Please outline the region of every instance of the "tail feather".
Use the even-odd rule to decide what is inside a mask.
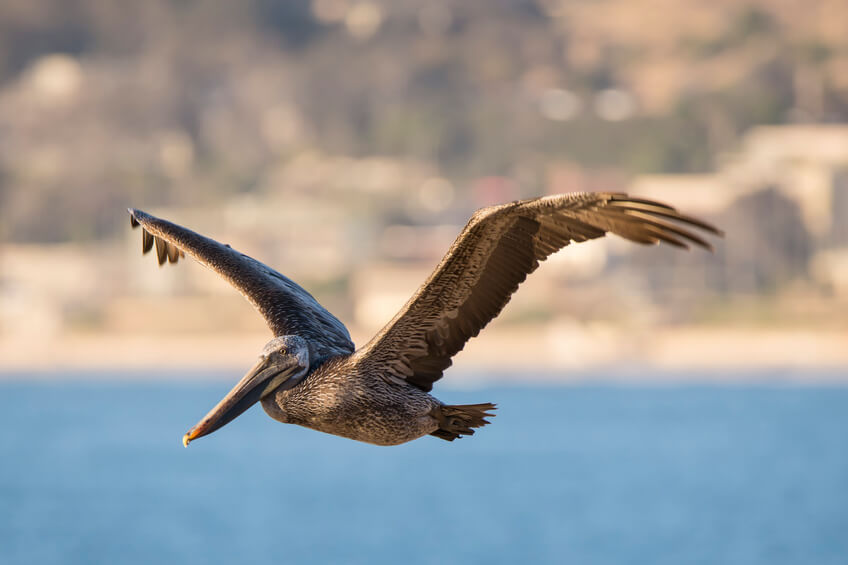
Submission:
[[[490,423],[485,417],[492,417],[496,415],[488,412],[495,410],[496,406],[490,403],[468,405],[442,405],[434,414],[439,424],[439,428],[430,434],[446,441],[452,441],[464,435],[473,435],[475,431],[471,428],[478,428]]]

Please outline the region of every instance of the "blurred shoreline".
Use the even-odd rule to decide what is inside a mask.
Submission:
[[[654,328],[642,333],[610,327],[579,328],[552,325],[498,329],[472,341],[455,359],[448,375],[497,373],[499,382],[567,382],[582,379],[585,372],[616,367],[617,380],[685,382],[695,376],[698,381],[733,382],[743,372],[767,370],[789,370],[789,381],[808,382],[803,370],[811,370],[809,380],[848,383],[848,332],[842,330],[770,329],[748,329],[713,327]],[[112,379],[139,375],[144,372],[179,371],[201,380],[232,371],[235,375],[247,368],[270,335],[251,332],[238,334],[148,335],[71,335],[47,341],[13,339],[12,335],[0,340],[0,380],[18,377],[22,374],[60,380],[68,373],[75,378],[87,371]],[[361,338],[355,340],[361,347],[367,340]]]

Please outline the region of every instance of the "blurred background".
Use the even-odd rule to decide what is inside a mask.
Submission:
[[[276,535],[295,562],[514,562],[646,563],[846,563],[848,448],[844,439],[848,399],[848,4],[841,0],[325,0],[206,2],[187,0],[6,0],[0,4],[0,392],[0,448],[7,463],[0,468],[0,562],[266,561],[277,554]],[[360,346],[391,318],[433,268],[476,208],[515,199],[578,190],[624,191],[661,200],[725,229],[714,253],[636,246],[614,237],[570,247],[543,263],[499,317],[457,357],[439,395],[447,401],[499,401],[497,424],[454,446],[429,438],[392,450],[381,450],[272,423],[257,409],[183,453],[178,437],[240,377],[270,335],[262,320],[239,294],[192,261],[158,268],[130,227],[125,208],[138,207],[230,244],[298,281],[346,324]],[[408,493],[403,478],[434,486]]]
[[[72,4],[35,0],[2,3],[0,19],[0,368],[57,368],[121,365],[240,365],[268,332],[244,299],[194,264],[158,270],[152,257],[140,257],[140,235],[128,228],[127,206],[148,210],[235,246],[300,282],[345,322],[359,344],[385,323],[424,280],[475,208],[514,199],[577,190],[627,191],[660,199],[721,226],[728,234],[713,254],[642,248],[612,239],[569,248],[545,264],[486,333],[460,355],[465,366],[512,365],[517,361],[502,344],[519,340],[539,367],[566,368],[631,362],[668,367],[700,365],[841,366],[848,364],[848,91],[848,10],[841,0],[813,2],[546,1],[382,2],[343,0],[219,3],[152,1],[127,6],[103,0],[79,0]]]

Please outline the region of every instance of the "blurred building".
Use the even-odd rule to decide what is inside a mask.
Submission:
[[[629,191],[674,203],[681,208],[712,219],[727,232],[726,241],[719,245],[718,255],[723,265],[721,277],[691,282],[699,287],[713,288],[725,292],[760,292],[774,290],[793,282],[806,280],[822,284],[842,294],[848,285],[844,277],[844,259],[848,246],[845,235],[846,201],[848,197],[848,126],[838,125],[757,127],[742,138],[737,151],[723,155],[717,173],[704,175],[661,175],[636,178]]]
[[[654,297],[653,308],[675,308],[670,320],[686,320],[694,296],[726,296],[772,292],[800,282],[845,296],[848,291],[848,227],[848,126],[787,126],[754,129],[744,137],[737,152],[724,156],[716,174],[656,175],[634,178],[628,191],[668,202],[693,215],[709,218],[727,232],[713,257],[661,249],[647,250],[611,239],[572,247],[554,257],[526,284],[533,285],[533,293],[520,293],[505,318],[546,320],[552,310],[604,317],[603,309],[586,312],[585,301],[562,299],[560,295],[580,297],[606,287],[614,303],[632,296]],[[314,154],[281,166],[268,179],[264,197],[243,194],[216,208],[172,208],[151,210],[248,252],[312,289],[327,305],[352,324],[373,330],[391,317],[430,272],[460,230],[472,206],[489,203],[491,189],[499,194],[511,186],[488,178],[476,182],[473,201],[456,199],[448,181],[438,180],[427,166],[384,159],[334,159]],[[216,331],[219,327],[261,329],[261,324],[247,320],[253,315],[227,285],[194,265],[157,268],[152,257],[138,258],[138,233],[126,230],[124,245],[55,246],[9,245],[2,247],[0,285],[0,325],[5,333],[48,334],[68,330],[106,330]],[[637,312],[646,306],[637,301],[620,309]],[[213,312],[204,307],[206,299],[218,305]],[[142,310],[149,324],[132,316]]]

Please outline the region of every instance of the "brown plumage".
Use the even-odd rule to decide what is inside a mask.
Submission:
[[[185,252],[229,281],[261,312],[277,339],[268,344],[259,365],[183,439],[187,442],[212,432],[259,399],[268,414],[275,419],[358,440],[384,445],[401,443],[428,434],[447,440],[473,434],[473,429],[487,424],[494,404],[447,406],[428,394],[458,351],[502,310],[520,284],[546,257],[572,242],[582,242],[612,233],[641,244],[665,243],[686,249],[690,244],[713,249],[697,231],[721,235],[718,229],[662,203],[615,193],[573,193],[532,199],[481,209],[475,213],[432,274],[393,319],[363,347],[355,351],[346,328],[299,285],[261,263],[226,246],[181,227],[136,210],[130,210],[132,224],[143,228],[142,248],[146,254],[155,244],[159,263],[176,262]],[[259,385],[254,382],[260,372],[265,376]]]

